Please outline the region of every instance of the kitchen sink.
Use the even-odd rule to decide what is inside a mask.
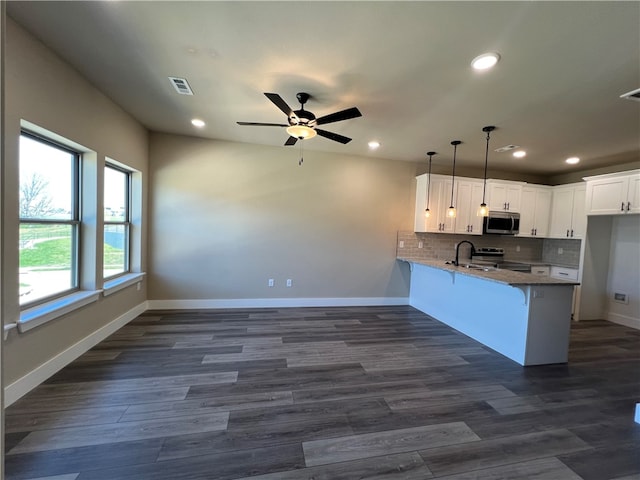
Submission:
[[[474,264],[472,263],[469,263],[465,264],[461,264],[457,265],[461,268],[464,268],[472,270],[491,271],[497,270],[495,267],[491,266]],[[454,262],[448,262],[447,263],[451,264]]]

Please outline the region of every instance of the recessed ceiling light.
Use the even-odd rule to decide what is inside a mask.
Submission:
[[[192,119],[191,121],[192,125],[199,128],[203,128],[206,124],[203,120],[199,119]]]
[[[489,69],[495,65],[500,59],[500,55],[495,52],[491,52],[477,56],[479,57],[474,58],[470,65],[477,70],[485,70]]]
[[[580,162],[580,159],[577,157],[571,157],[564,160],[569,164],[576,164]]]
[[[526,156],[526,151],[520,150],[513,152],[513,156],[517,158],[522,158]]]
[[[371,150],[374,150],[380,147],[380,143],[377,141],[372,141],[368,142],[368,145]]]

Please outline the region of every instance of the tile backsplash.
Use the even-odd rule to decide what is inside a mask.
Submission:
[[[455,245],[462,240],[471,241],[475,247],[494,247],[503,248],[505,252],[505,259],[516,261],[539,261],[568,266],[579,266],[580,240],[550,239],[544,239],[496,235],[468,235],[425,233],[418,233],[411,231],[398,231],[397,257],[421,259],[452,260],[455,255]],[[467,256],[468,249],[460,249]],[[563,254],[558,253],[558,248],[562,248]]]
[[[543,243],[543,251],[542,255],[543,261],[555,264],[578,267],[580,259],[581,240],[577,239],[545,239]],[[558,253],[562,250],[562,254]]]

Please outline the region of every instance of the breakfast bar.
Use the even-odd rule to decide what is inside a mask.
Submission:
[[[400,261],[408,262],[411,269],[410,305],[489,347],[523,366],[562,363],[567,363],[573,290],[579,283],[513,271],[471,266],[456,266],[440,260],[431,260],[404,258],[398,257]]]

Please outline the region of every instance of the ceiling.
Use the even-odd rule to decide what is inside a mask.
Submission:
[[[286,117],[262,92],[278,92],[291,107],[297,109],[296,92],[307,92],[313,95],[305,107],[318,117],[357,105],[363,117],[326,125],[322,128],[354,139],[346,146],[319,136],[304,142],[305,158],[314,150],[413,161],[424,160],[428,150],[435,150],[434,165],[451,165],[452,154],[451,140],[463,140],[458,149],[458,164],[472,168],[484,165],[485,139],[482,126],[496,125],[491,140],[490,169],[530,174],[553,175],[640,160],[640,102],[622,99],[619,95],[640,88],[640,2],[333,2],[87,1],[8,1],[6,13],[51,48],[150,130],[280,147],[295,158],[299,148],[282,146],[289,135],[279,127],[237,126],[236,121],[286,123]],[[492,70],[478,73],[469,64],[475,56],[488,51],[500,52],[501,60]],[[167,76],[186,77],[195,95],[177,95]],[[510,152],[497,154],[493,149],[510,144],[520,145],[528,156],[515,160]],[[382,144],[376,152],[368,151],[367,142],[374,139]],[[189,123],[195,116],[207,122],[202,130]],[[563,161],[573,155],[582,159],[576,167]]]

